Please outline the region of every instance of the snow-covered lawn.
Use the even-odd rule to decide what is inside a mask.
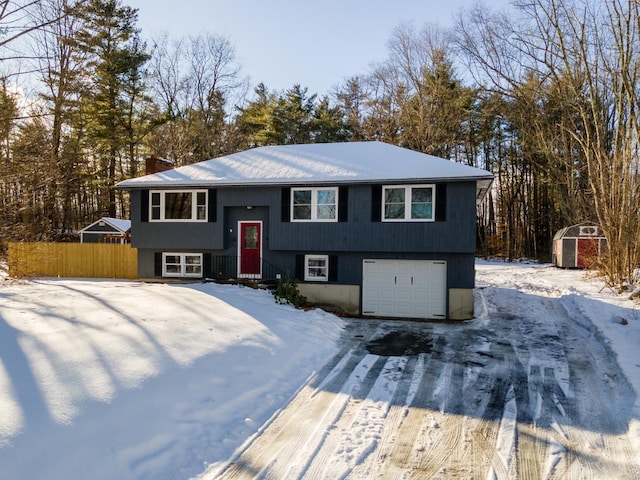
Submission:
[[[294,397],[312,374],[317,371],[344,346],[349,322],[318,310],[305,312],[275,303],[269,293],[242,287],[208,284],[170,285],[90,280],[42,280],[19,282],[0,280],[0,479],[187,479],[204,473],[211,465],[224,464]],[[510,308],[522,310],[523,317],[555,311],[537,306],[536,301],[560,300],[563,318],[570,318],[599,344],[604,340],[616,354],[620,366],[635,390],[635,405],[628,434],[636,452],[640,450],[640,353],[640,317],[635,302],[602,288],[600,280],[587,278],[582,271],[560,270],[549,266],[477,262],[478,319],[468,324],[470,331],[482,328],[499,301],[500,288],[526,293],[519,298],[527,302]],[[436,324],[429,328],[445,339],[449,325]],[[482,290],[491,291],[492,306],[487,305]]]
[[[278,409],[286,404],[313,371],[335,353],[342,328],[342,320],[319,310],[305,312],[275,303],[270,293],[244,287],[210,284],[170,285],[117,281],[51,279],[23,283],[9,282],[0,287],[0,478],[15,480],[88,478],[93,479],[185,479],[203,472],[208,462],[225,460]]]

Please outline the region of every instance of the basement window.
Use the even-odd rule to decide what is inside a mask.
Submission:
[[[329,277],[329,255],[305,255],[304,274],[304,281],[328,281]]]
[[[162,277],[195,277],[202,278],[202,273],[203,255],[194,253],[163,253],[162,262]]]

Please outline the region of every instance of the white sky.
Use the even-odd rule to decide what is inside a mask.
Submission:
[[[426,22],[451,27],[453,16],[462,8],[470,8],[475,0],[325,0],[318,2],[299,0],[181,0],[123,0],[124,4],[137,8],[143,37],[147,38],[164,30],[175,38],[206,32],[227,37],[233,46],[244,74],[249,76],[253,87],[261,81],[271,90],[284,90],[298,84],[309,89],[309,93],[328,94],[346,78],[368,73],[371,65],[383,61],[387,56],[386,44],[394,28],[404,22],[411,22],[417,27],[422,27]],[[505,4],[507,0],[493,0],[489,4]]]

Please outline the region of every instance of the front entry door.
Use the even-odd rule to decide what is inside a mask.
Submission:
[[[261,278],[261,268],[262,264],[261,260],[262,252],[262,221],[240,221],[238,229],[239,235],[238,250],[238,276],[241,278]]]

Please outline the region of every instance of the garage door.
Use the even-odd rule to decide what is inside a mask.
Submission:
[[[446,261],[408,260],[377,260],[371,259],[363,261],[363,289],[362,310],[364,315],[407,318],[446,318]]]

